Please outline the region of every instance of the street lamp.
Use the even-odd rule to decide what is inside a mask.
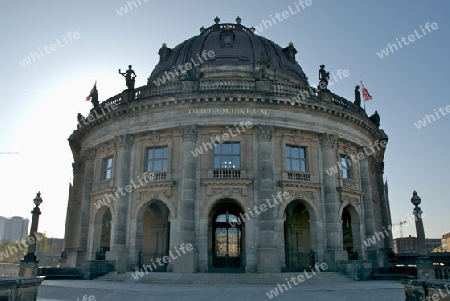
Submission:
[[[419,206],[421,203],[421,198],[418,196],[416,191],[413,191],[413,195],[411,199],[411,203],[415,206],[413,212],[415,218],[415,222],[417,235],[418,257],[418,263],[428,264],[432,263],[428,255],[426,247],[426,243],[424,227],[422,217],[423,212]]]
[[[36,235],[38,228],[39,219],[39,215],[41,215],[41,212],[39,207],[40,205],[43,201],[41,197],[41,193],[39,192],[38,192],[33,200],[35,206],[32,212],[31,210],[32,216],[32,220],[28,242],[29,243],[28,248],[27,254],[25,256],[23,261],[26,263],[35,262],[37,262],[35,253],[36,249]]]

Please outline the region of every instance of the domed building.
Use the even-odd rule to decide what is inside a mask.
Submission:
[[[215,24],[173,48],[164,43],[159,52],[159,62],[149,77],[147,85],[135,88],[131,66],[126,74],[128,89],[94,107],[88,117],[78,116],[79,126],[68,139],[73,155],[73,186],[70,191],[66,222],[65,245],[62,260],[64,266],[80,266],[82,262],[92,260],[113,260],[117,271],[122,272],[148,266],[152,271],[181,272],[265,272],[302,271],[317,262],[326,262],[331,272],[348,268],[365,270],[388,265],[388,255],[392,250],[392,238],[387,230],[391,222],[389,205],[383,180],[384,156],[387,136],[379,127],[379,114],[369,117],[361,106],[332,93],[323,77],[319,88],[312,87],[298,62],[297,51],[292,42],[284,48],[256,34],[254,29],[242,26],[239,17],[234,24],[222,24],[216,17]]]

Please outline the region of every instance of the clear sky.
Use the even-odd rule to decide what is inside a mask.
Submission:
[[[353,101],[354,86],[362,80],[374,99],[366,104],[368,114],[378,111],[381,116],[381,126],[390,137],[385,159],[385,177],[388,181],[393,224],[412,215],[411,195],[415,188],[422,199],[426,236],[437,238],[450,231],[448,193],[444,188],[450,188],[449,131],[450,119],[444,108],[450,104],[445,74],[450,68],[449,18],[450,2],[444,0],[426,1],[409,0],[355,1],[311,0],[310,6],[302,7],[298,0],[158,1],[135,0],[136,6],[131,11],[126,0],[95,1],[25,0],[1,0],[0,7],[1,66],[4,70],[0,75],[0,128],[0,152],[19,152],[19,154],[0,154],[1,216],[22,216],[30,219],[35,193],[40,190],[44,201],[39,229],[54,237],[63,237],[69,185],[72,179],[72,157],[67,138],[76,127],[77,112],[87,116],[92,105],[84,100],[97,79],[100,102],[126,89],[124,78],[116,71],[132,64],[137,76],[136,87],[143,86],[160,57],[156,54],[164,41],[170,48],[197,34],[201,26],[210,27],[216,15],[224,22],[234,23],[238,14],[246,27],[257,26],[273,16],[277,22],[258,33],[286,48],[291,40],[298,51],[297,60],[307,75],[312,86],[317,86],[318,65],[324,64],[331,73],[347,69],[350,75],[339,80],[330,87],[333,92]],[[438,114],[440,118],[430,122],[419,129],[414,125],[426,115]],[[404,227],[404,235],[415,234],[414,226]],[[425,29],[426,22],[437,23],[434,28]],[[390,54],[380,58],[382,48]],[[119,10],[128,5],[128,13]],[[37,53],[32,59],[29,53]],[[28,57],[30,64],[23,63]]]

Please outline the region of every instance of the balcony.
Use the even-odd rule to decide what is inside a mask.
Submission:
[[[225,179],[235,179],[246,178],[246,171],[239,169],[214,169],[208,171],[208,178]]]
[[[156,181],[170,181],[171,179],[171,172],[169,171],[156,171],[152,172],[144,172],[142,177],[142,181],[143,181],[146,183],[148,183]]]
[[[285,178],[287,180],[301,181],[306,182],[310,182],[311,180],[311,175],[310,173],[302,172],[285,171],[284,173],[283,171],[283,178]]]
[[[357,186],[355,180],[349,179],[340,179],[340,187],[346,188],[357,189]]]

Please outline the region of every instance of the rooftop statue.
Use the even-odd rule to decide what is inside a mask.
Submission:
[[[126,81],[126,85],[129,90],[134,90],[135,80],[136,76],[137,77],[134,71],[133,69],[132,71],[132,65],[128,65],[129,69],[125,72],[122,73],[120,68],[119,70],[118,70],[121,75],[125,77]],[[133,75],[135,76],[132,76]]]
[[[355,99],[354,104],[359,108],[361,105],[361,97],[360,90],[359,92],[360,87],[358,84],[355,88],[354,92],[355,96]]]
[[[327,89],[330,73],[325,71],[325,65],[320,65],[319,74],[319,84],[318,89],[321,90],[329,90]]]
[[[380,116],[376,110],[375,113],[368,118],[378,127],[380,126]]]
[[[264,52],[261,52],[261,56],[259,61],[260,67],[260,77],[262,78],[266,77],[267,73],[267,69],[270,68],[270,59],[266,56]]]

